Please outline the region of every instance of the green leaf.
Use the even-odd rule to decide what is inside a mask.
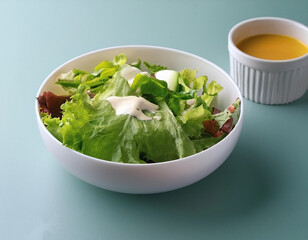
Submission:
[[[86,73],[82,75],[77,75],[79,76],[75,77],[75,79],[80,76],[81,82],[89,81],[95,78],[96,76],[92,74],[88,73]]]
[[[217,83],[217,82],[213,80],[211,83],[210,82],[206,88],[206,91],[208,95],[216,96],[223,88],[222,86]]]
[[[75,69],[73,70],[71,70],[65,73],[60,74],[59,78],[62,79],[70,80],[74,80],[74,78],[77,74],[75,73]]]
[[[61,142],[62,142],[62,135],[60,131],[61,129],[61,120],[58,118],[51,118],[50,114],[42,113],[41,116],[42,121],[48,130],[55,138]]]
[[[147,75],[141,74],[137,74],[134,79],[133,84],[132,82],[131,88],[136,91],[139,90],[140,95],[147,94],[149,94],[156,97],[166,97],[168,93],[168,89],[167,84],[165,81],[159,80],[155,78],[146,76]]]
[[[208,107],[210,106],[215,96],[224,88],[215,81],[211,81],[213,82],[209,83],[207,87],[204,87],[204,93],[201,97],[204,102],[205,102]]]
[[[189,87],[192,82],[196,79],[196,76],[197,70],[192,70],[189,68],[187,69],[183,69],[181,72],[180,76],[183,80],[186,86]]]
[[[102,99],[105,99],[110,96],[125,96],[136,95],[136,93],[130,86],[128,82],[124,78],[120,76],[119,72],[116,72],[113,77],[112,79],[107,82],[106,81],[106,85],[103,90],[93,99],[93,101],[97,101],[95,99],[99,98],[99,101],[102,101]]]
[[[147,67],[148,71],[152,77],[156,72],[157,72],[161,70],[166,70],[167,68],[167,67],[159,65],[155,65],[155,64],[152,65],[147,62],[144,62],[144,65]]]
[[[193,143],[195,147],[197,152],[199,152],[211,147],[216,144],[223,139],[226,135],[227,134],[222,134],[221,136],[216,138],[211,136],[206,137],[204,138],[192,140]]]
[[[168,105],[171,110],[175,116],[179,115],[183,110],[181,102],[181,100],[177,98],[169,98],[169,100],[167,102]]]
[[[72,90],[72,88],[78,88],[79,84],[80,86],[81,80],[76,80],[78,81],[72,80],[58,79],[56,83],[57,84],[61,85],[64,89],[68,90]]]
[[[168,107],[163,101],[159,102],[159,109],[156,114],[161,120],[154,119],[147,121],[141,121],[134,117],[127,115],[115,115],[115,112],[109,103],[102,97],[102,93],[90,100],[86,93],[86,89],[79,88],[72,101],[64,104],[63,108],[64,114],[61,122],[62,126],[60,130],[63,140],[64,145],[90,156],[111,161],[131,163],[144,163],[146,159],[156,162],[167,161],[184,157],[195,153],[194,145],[182,129],[180,125]]]
[[[84,84],[88,85],[91,88],[97,87],[101,85],[102,85],[115,74],[116,70],[116,68],[114,67],[112,68],[108,68],[102,69],[102,70],[99,75],[99,76],[93,78],[84,82]]]
[[[190,90],[186,92],[180,91],[182,92],[177,92],[169,91],[169,95],[173,98],[175,98],[185,100],[191,99],[196,97],[197,91],[195,90]]]
[[[183,123],[185,123],[189,120],[196,120],[203,121],[207,119],[211,119],[211,112],[206,109],[204,109],[203,105],[201,105],[195,108],[189,109],[185,114],[180,117]]]
[[[126,63],[127,59],[126,55],[122,53],[120,54],[115,56],[113,60],[114,64],[120,66],[121,66]]]
[[[199,139],[201,136],[202,130],[203,132],[204,127],[201,121],[199,120],[190,120],[183,124],[182,127],[183,131],[185,132],[187,136],[188,136],[192,139]]]
[[[141,70],[141,65],[142,63],[140,59],[137,60],[139,61],[129,64],[133,67],[135,67]]]
[[[89,95],[86,93],[87,87],[82,85],[73,96],[71,101],[64,104],[61,107],[63,111],[63,116],[61,120],[61,126],[60,133],[61,131],[63,145],[67,146],[75,150],[80,151],[82,148],[82,141],[83,135],[87,133],[87,132],[91,132],[92,127],[90,122],[90,118],[94,111],[92,104],[91,104]]]
[[[202,88],[202,87],[206,85],[208,79],[207,76],[203,76],[196,78],[193,82],[193,89],[198,90]]]
[[[241,102],[239,98],[238,97],[232,105],[236,108],[234,109],[238,109],[240,106]]]
[[[240,99],[238,98],[232,105],[234,106],[235,110],[234,111],[232,114],[230,111],[228,106],[224,111],[223,111],[212,116],[218,122],[219,126],[220,127],[224,126],[223,125],[229,118],[235,116],[233,115],[238,113],[237,112],[236,110],[240,107]]]
[[[56,84],[58,84],[62,86],[63,88],[64,89],[70,92],[74,92],[81,82],[81,79],[76,78],[80,73],[75,69],[73,70],[71,70],[65,73],[60,74],[60,75],[57,80]]]
[[[95,72],[105,68],[111,68],[115,66],[113,62],[109,61],[103,61],[97,65],[94,69]]]
[[[95,71],[92,73],[91,74],[95,77],[99,76],[102,71],[104,68],[100,68],[100,69]]]
[[[73,72],[75,76],[80,75],[88,74],[88,72],[78,69],[74,69]]]

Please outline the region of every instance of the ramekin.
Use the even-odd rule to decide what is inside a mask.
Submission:
[[[243,21],[234,26],[230,31],[228,37],[228,47],[230,59],[230,74],[232,78],[238,86],[242,94],[246,99],[263,104],[286,104],[295,101],[305,94],[308,87],[308,53],[302,56],[297,58],[286,60],[267,60],[254,57],[247,54],[238,49],[236,45],[242,40],[254,35],[265,34],[275,34],[286,35],[297,39],[308,45],[308,30],[307,26],[295,21],[283,18],[271,17],[260,17]]]

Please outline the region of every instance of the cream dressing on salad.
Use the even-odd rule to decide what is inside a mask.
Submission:
[[[134,79],[137,74],[143,74],[149,76],[151,75],[148,72],[142,71],[139,69],[135,67],[129,66],[129,65],[125,67],[120,70],[120,74],[123,78],[127,80],[130,85],[132,84]]]
[[[119,97],[115,96],[111,96],[106,99],[111,105],[116,112],[116,115],[123,115],[127,114],[134,117],[138,118],[140,120],[150,120],[153,118],[146,116],[143,112],[143,110],[150,111],[148,112],[154,113],[158,110],[159,106],[152,103],[148,101],[142,97],[131,96]]]

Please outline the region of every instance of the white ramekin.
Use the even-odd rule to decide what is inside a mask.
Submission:
[[[308,28],[304,25],[295,21],[287,19],[274,17],[261,17],[247,20],[239,23],[230,30],[228,38],[228,48],[230,56],[230,74],[232,78],[238,86],[243,96],[252,101],[263,104],[285,104],[296,100],[305,94],[308,87],[308,53],[300,57],[288,60],[267,60],[254,57],[244,53],[236,47],[237,43],[246,38],[254,35],[263,34],[276,34],[287,35],[303,42],[308,46]]]

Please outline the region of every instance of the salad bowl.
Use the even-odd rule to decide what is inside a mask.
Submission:
[[[226,160],[233,150],[237,142],[241,132],[244,112],[243,104],[240,105],[240,113],[236,124],[230,133],[224,138],[213,146],[196,154],[179,159],[163,162],[143,164],[137,164],[113,162],[92,157],[66,147],[49,132],[42,121],[37,100],[35,106],[38,127],[43,140],[47,148],[66,170],[77,177],[91,184],[104,189],[123,193],[144,194],[164,192],[181,188],[194,183],[204,178],[214,171]],[[90,71],[103,59],[110,59],[119,54],[124,53],[127,57],[127,62],[135,62],[139,59],[156,64],[162,65],[174,70],[181,71],[181,69],[190,68],[198,70],[198,75],[205,75],[211,80],[215,80],[224,88],[213,101],[213,106],[224,110],[238,98],[242,104],[242,96],[238,88],[229,75],[216,65],[205,59],[193,54],[178,50],[163,47],[136,45],[130,46],[121,46],[97,50],[77,57],[63,64],[53,71],[43,82],[36,95],[39,96],[45,91],[51,91],[59,95],[66,94],[65,90],[55,83],[59,75],[72,69],[77,68]]]

